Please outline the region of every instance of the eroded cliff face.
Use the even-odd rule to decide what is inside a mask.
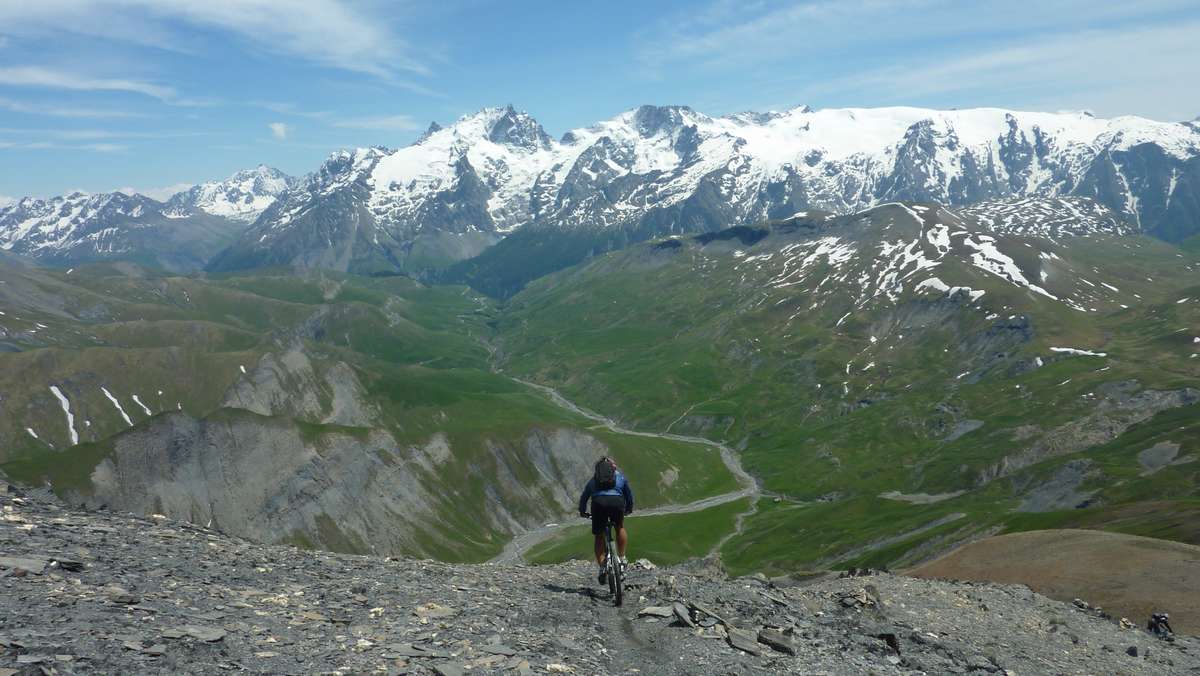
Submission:
[[[380,414],[377,407],[369,402],[364,386],[352,367],[342,361],[316,365],[298,344],[285,350],[266,354],[250,372],[230,386],[221,405],[226,407],[243,409],[266,416],[285,416],[327,424],[361,427],[370,426],[379,422]]]
[[[507,536],[570,512],[577,497],[578,477],[587,475],[594,458],[607,450],[599,440],[585,433],[565,428],[532,429],[518,444],[488,439],[485,454],[458,453],[444,433],[436,433],[420,443],[404,444],[382,429],[317,426],[227,408],[201,421],[180,413],[167,414],[114,440],[112,453],[91,472],[90,495],[81,495],[85,504],[191,521],[261,542],[286,542],[345,552],[470,557],[473,550],[499,549]]]

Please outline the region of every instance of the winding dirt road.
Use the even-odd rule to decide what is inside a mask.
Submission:
[[[751,498],[751,510],[738,516],[734,532],[723,538],[714,551],[730,538],[741,531],[744,518],[755,510],[756,499],[762,494],[756,480],[744,470],[736,453],[727,445],[704,438],[677,434],[636,431],[622,427],[612,419],[583,408],[567,399],[554,388],[509,376],[512,380],[539,391],[559,407],[594,421],[600,426],[616,433],[705,445],[717,449],[724,464],[740,485],[741,489],[684,504],[666,505],[638,511],[638,516],[648,516],[689,513],[698,511],[744,498]],[[583,520],[571,520],[560,523],[549,524],[517,534],[491,562],[499,564],[516,564],[524,561],[524,556],[532,547],[571,526],[580,524]]]

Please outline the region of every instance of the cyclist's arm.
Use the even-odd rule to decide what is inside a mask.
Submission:
[[[622,487],[622,491],[626,506],[625,509],[626,513],[632,513],[634,506],[634,496],[630,485],[627,478]]]
[[[581,515],[587,512],[587,504],[589,499],[594,491],[594,478],[588,481],[580,497],[578,510]]]

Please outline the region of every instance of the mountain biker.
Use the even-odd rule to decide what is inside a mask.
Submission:
[[[606,583],[606,550],[604,538],[604,526],[607,521],[611,521],[616,530],[616,535],[620,564],[623,570],[627,564],[626,553],[628,537],[624,524],[624,516],[633,512],[634,500],[633,493],[624,475],[617,468],[616,462],[608,457],[603,457],[595,464],[593,477],[586,484],[579,500],[579,512],[581,517],[587,517],[587,502],[591,499],[592,532],[594,536],[594,554],[599,567],[598,581],[602,585]]]

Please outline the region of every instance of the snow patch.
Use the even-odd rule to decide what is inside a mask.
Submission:
[[[103,386],[101,388],[102,392],[116,408],[119,413],[128,426],[132,426],[133,424],[131,420],[116,397]]]
[[[74,416],[71,411],[69,401],[57,386],[51,385],[49,388],[52,393],[58,400],[63,410],[66,417],[71,444],[75,445],[79,443],[79,437],[74,424]]]
[[[137,394],[133,394],[132,399],[137,405],[141,407],[147,416],[153,415],[151,411],[140,399]]]
[[[1079,349],[1075,348],[1059,347],[1051,347],[1050,350],[1054,352],[1076,355],[1089,356],[1106,357],[1107,353]]]

